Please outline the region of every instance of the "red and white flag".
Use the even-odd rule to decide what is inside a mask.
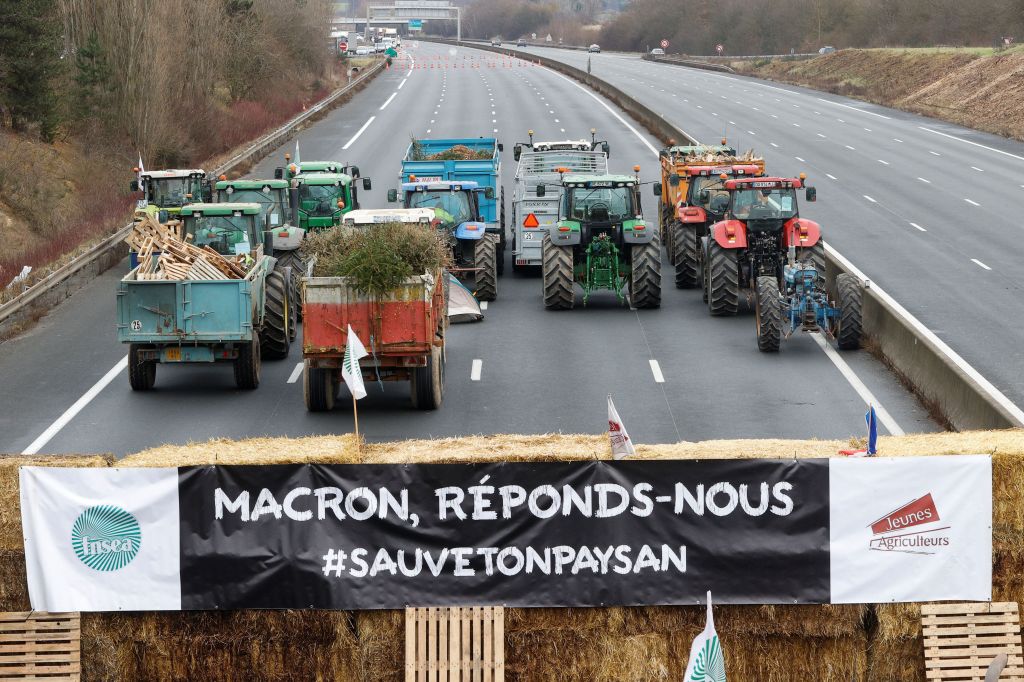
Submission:
[[[633,444],[623,424],[613,403],[610,393],[608,396],[608,411],[609,433],[613,457],[618,460],[635,454]]]

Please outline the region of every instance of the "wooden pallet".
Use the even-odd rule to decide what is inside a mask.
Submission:
[[[504,682],[504,607],[426,607],[406,609],[406,682]]]
[[[925,656],[926,679],[962,682],[984,682],[987,668],[994,657],[1001,653],[1007,654],[1008,662],[999,680],[1003,682],[1024,682],[1024,658],[1022,652],[1018,604],[1014,602],[993,603],[976,602],[955,604],[925,604],[921,606]]]
[[[29,680],[80,680],[80,621],[78,613],[14,612],[0,612],[0,680],[24,681]]]

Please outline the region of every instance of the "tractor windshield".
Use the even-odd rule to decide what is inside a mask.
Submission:
[[[746,220],[771,219],[788,219],[794,217],[797,213],[797,204],[795,190],[791,188],[752,188],[736,190],[733,196],[732,213],[737,219]]]
[[[145,180],[149,203],[163,208],[170,207],[180,207],[195,200],[199,200],[200,183],[190,178],[149,178]],[[195,198],[189,198],[187,194],[192,194]]]
[[[433,208],[439,220],[446,225],[450,226],[473,220],[473,215],[471,210],[469,194],[464,191],[456,192],[442,190],[438,191],[415,192],[410,196],[408,208]]]
[[[713,213],[723,214],[727,208],[729,203],[729,194],[724,187],[724,181],[718,176],[696,176],[692,178],[688,192],[687,203],[692,206],[699,206]],[[707,195],[702,194],[707,189]]]
[[[221,189],[220,196],[220,201],[226,201],[244,203],[256,203],[260,205],[261,211],[259,218],[259,223],[262,227],[269,216],[270,227],[278,227],[287,221],[286,208],[285,189],[270,189],[268,193],[260,189],[234,189],[230,194]]]
[[[248,253],[256,246],[250,241],[256,235],[253,226],[253,215],[245,216],[190,216],[186,218],[185,225],[186,238],[197,247],[209,246],[223,255],[234,255],[240,253]]]
[[[339,208],[337,203],[341,197],[341,188],[334,185],[315,185],[299,184],[299,198],[302,209],[312,217],[331,217]]]
[[[567,199],[568,217],[574,220],[590,222],[617,222],[634,218],[639,213],[634,207],[634,192],[632,187],[617,187],[615,188],[576,188],[571,190]]]

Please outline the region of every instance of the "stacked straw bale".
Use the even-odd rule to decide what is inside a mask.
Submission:
[[[83,616],[84,679],[152,680],[335,680],[357,682],[404,680],[404,614],[400,611],[333,612],[329,611],[250,611],[141,614],[87,614]],[[918,606],[882,605],[717,606],[715,616],[730,679],[761,682],[851,681],[924,681]],[[509,681],[552,680],[569,682],[656,681],[681,678],[692,639],[704,625],[704,608],[689,607],[508,609],[506,619],[506,658]],[[528,436],[497,435],[362,445],[351,436],[271,438],[161,446],[122,459],[117,466],[173,466],[257,463],[445,462],[608,459],[607,437],[560,435]],[[880,437],[879,450],[886,455],[992,454],[994,505],[993,555],[994,599],[1024,602],[1024,430]],[[75,466],[108,466],[110,457],[0,458],[0,609],[27,609],[16,468],[23,463]],[[665,445],[637,445],[639,459],[671,459],[828,457],[858,441],[723,440]]]

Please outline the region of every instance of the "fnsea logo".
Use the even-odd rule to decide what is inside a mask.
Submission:
[[[949,545],[950,541],[948,534],[942,532],[950,529],[949,525],[938,525],[941,519],[931,492],[891,511],[869,525],[873,536],[869,543],[870,549],[880,551],[892,551],[916,554],[934,554],[941,548]]]
[[[71,542],[74,552],[85,565],[95,570],[107,572],[121,569],[133,560],[137,554],[141,544],[141,531],[139,523],[133,515],[119,507],[108,505],[100,505],[87,508],[74,522],[71,532]]]

